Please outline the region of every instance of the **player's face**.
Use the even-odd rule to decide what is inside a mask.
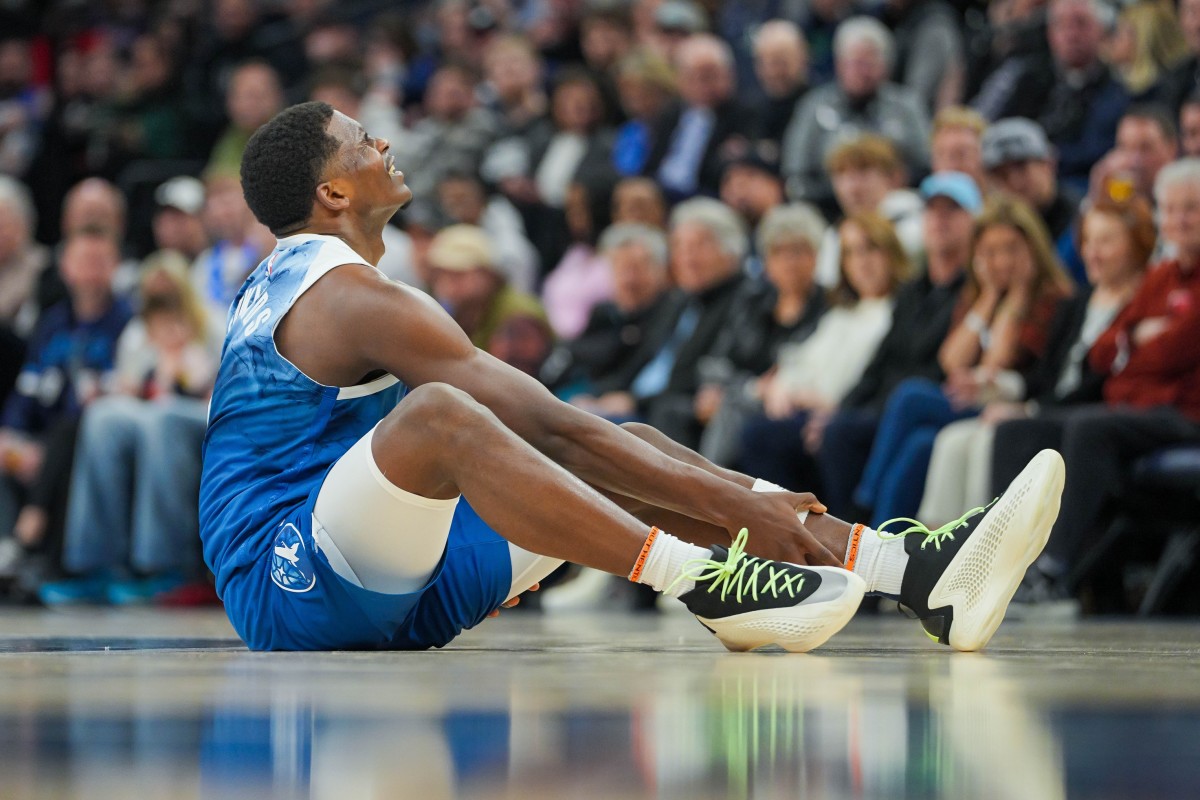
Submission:
[[[393,156],[389,153],[390,143],[385,139],[372,137],[358,122],[336,111],[331,131],[342,143],[341,162],[348,176],[354,184],[359,204],[371,207],[388,207],[403,208],[413,199],[412,191],[405,183],[403,174],[395,165]]]

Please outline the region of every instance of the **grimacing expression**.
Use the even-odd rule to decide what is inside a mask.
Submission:
[[[402,208],[412,200],[412,191],[405,183],[403,173],[397,168],[389,151],[390,143],[385,139],[373,137],[356,121],[336,111],[327,130],[342,143],[338,154],[334,159],[337,163],[331,166],[334,177],[339,173],[350,179],[355,189],[355,200],[359,206],[367,209],[391,207]]]

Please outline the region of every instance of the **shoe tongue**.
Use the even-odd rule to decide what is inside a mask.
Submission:
[[[712,560],[717,562],[724,563],[728,558],[728,548],[718,545],[711,545],[710,548],[712,552]]]

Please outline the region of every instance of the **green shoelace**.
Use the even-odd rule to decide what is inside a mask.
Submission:
[[[722,602],[733,591],[736,602],[741,603],[747,592],[753,600],[757,602],[759,594],[758,576],[767,569],[767,579],[762,588],[764,593],[768,592],[776,598],[782,590],[792,597],[802,588],[805,576],[798,574],[789,575],[787,571],[774,567],[775,562],[746,555],[745,546],[748,536],[748,529],[742,528],[731,544],[726,561],[720,562],[707,558],[693,559],[684,563],[680,575],[667,587],[666,592],[670,592],[681,580],[690,579],[700,583],[712,580],[707,589],[710,593],[720,589]]]
[[[942,541],[947,540],[954,541],[953,531],[967,526],[971,518],[986,511],[997,502],[999,497],[984,506],[973,508],[965,513],[958,519],[932,530],[918,520],[905,517],[893,518],[882,523],[876,530],[879,537],[886,540],[903,538],[915,533],[926,536],[920,546],[922,550],[929,544],[933,543],[936,549],[940,552]],[[895,523],[909,523],[910,527],[902,531],[893,533],[884,530]]]

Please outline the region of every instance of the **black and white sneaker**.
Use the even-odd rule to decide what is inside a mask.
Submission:
[[[744,553],[748,532],[743,528],[728,550],[719,546],[712,547],[713,557],[686,563],[680,578],[695,579],[696,586],[678,598],[729,650],[739,652],[775,644],[793,652],[806,652],[824,643],[853,617],[865,593],[865,583],[858,575],[843,569],[824,567],[803,567],[793,564],[762,559]]]
[[[1028,569],[1044,548],[1059,511],[1066,470],[1060,453],[1045,449],[1030,461],[1001,497],[988,506],[972,510],[958,520],[932,531],[913,519],[893,520],[880,526],[881,536],[907,536],[904,546],[909,556],[898,601],[914,613],[931,639],[964,652],[983,649],[1003,620],[1007,607]],[[889,524],[901,521],[913,523],[909,529],[892,534],[883,531]]]

